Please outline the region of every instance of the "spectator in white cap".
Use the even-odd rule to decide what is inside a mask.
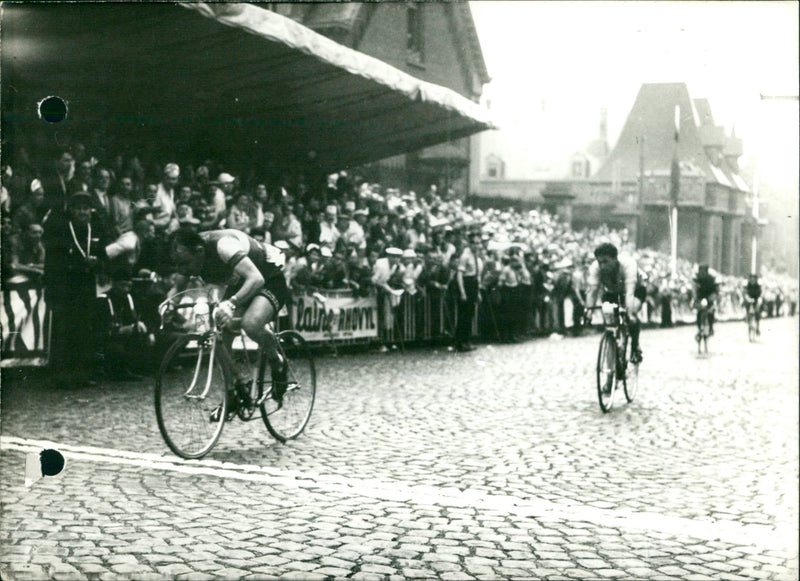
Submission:
[[[169,163],[165,166],[163,177],[157,188],[155,199],[153,203],[153,221],[158,233],[165,234],[169,234],[178,229],[179,225],[176,213],[175,188],[177,186],[180,174],[180,170],[178,165],[174,163]]]
[[[323,218],[320,223],[320,230],[319,241],[321,246],[325,246],[332,250],[335,246],[342,233],[336,227],[338,211],[336,206],[331,204],[326,206]]]
[[[217,183],[221,185],[226,193],[228,193],[232,191],[235,180],[234,176],[226,172],[221,172],[217,179]]]
[[[423,264],[414,250],[409,248],[403,251],[402,258],[403,270],[402,281],[405,292],[413,296],[417,293],[417,282],[423,268]]]
[[[306,246],[305,252],[305,256],[298,260],[297,267],[293,274],[293,286],[308,287],[320,287],[322,280],[322,271],[321,250],[319,245],[315,243],[311,243]]]
[[[399,248],[390,247],[385,250],[386,257],[375,260],[371,280],[378,291],[379,307],[379,326],[385,332],[391,331],[394,319],[392,308],[398,306],[403,290],[390,287],[390,281],[397,279],[398,275],[402,274],[402,267],[400,263],[403,252]],[[384,352],[388,350],[384,344],[380,350]]]
[[[373,267],[372,281],[375,286],[391,293],[394,289],[389,286],[389,281],[398,271],[401,267],[400,261],[403,255],[403,251],[400,248],[390,247],[385,250],[386,257],[377,259]]]

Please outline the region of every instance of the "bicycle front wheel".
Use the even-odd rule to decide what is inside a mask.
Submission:
[[[626,399],[628,403],[632,402],[634,399],[638,388],[639,378],[639,364],[633,362],[632,358],[633,352],[631,342],[628,340],[625,355],[625,373],[622,380]]]
[[[297,438],[304,430],[310,418],[315,400],[316,384],[316,373],[313,357],[303,337],[295,331],[283,331],[276,336],[288,366],[288,386],[281,400],[280,404],[271,397],[267,398],[261,406],[261,414],[267,428],[271,435],[282,442]]]
[[[195,334],[178,339],[166,352],[156,378],[155,393],[155,404],[158,427],[167,446],[177,455],[186,459],[201,459],[212,449],[220,436],[225,422],[227,377],[219,357],[213,350],[214,338],[205,341]]]
[[[756,341],[757,332],[756,331],[756,323],[754,314],[750,311],[747,316],[748,328],[748,338],[751,343]]]
[[[709,315],[707,311],[703,311],[701,315],[700,328],[700,341],[698,345],[699,352],[708,353],[708,342],[710,334],[710,328]]]
[[[611,332],[605,332],[601,339],[598,355],[597,366],[597,390],[600,407],[605,414],[612,408],[613,404],[617,373],[616,350],[616,345],[614,337]]]

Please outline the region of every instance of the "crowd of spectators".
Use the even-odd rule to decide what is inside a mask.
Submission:
[[[479,209],[465,205],[453,191],[438,192],[436,185],[421,193],[381,187],[342,171],[328,177],[327,184],[306,184],[301,176],[266,182],[251,172],[245,177],[209,159],[198,166],[174,163],[146,164],[136,156],[95,157],[78,143],[37,168],[24,153],[17,167],[3,167],[2,216],[4,282],[43,282],[50,295],[58,295],[58,288],[73,285],[73,277],[90,272],[103,284],[124,276],[150,281],[138,316],[146,327],[156,324],[154,306],[169,285],[172,272],[166,245],[170,234],[181,228],[202,231],[230,227],[282,248],[287,255],[286,278],[291,289],[350,289],[361,296],[376,288],[392,307],[398,305],[399,297],[456,296],[458,263],[471,233],[479,233],[480,286],[484,307],[479,323],[488,336],[506,342],[534,334],[577,332],[585,286],[585,275],[595,246],[605,240],[636,257],[647,293],[646,319],[668,325],[691,309],[692,280],[697,265],[679,260],[677,277],[671,277],[668,256],[650,249],[636,250],[625,231],[602,228],[577,231],[543,210]],[[765,316],[796,312],[797,282],[769,272],[763,279]],[[739,309],[744,280],[719,274],[721,302]],[[83,247],[74,229],[65,228],[76,206],[91,208],[88,244]],[[82,258],[69,268],[47,260],[48,244]],[[48,276],[46,265],[58,276]]]

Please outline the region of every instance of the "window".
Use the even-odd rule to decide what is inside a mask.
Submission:
[[[584,177],[584,162],[580,160],[575,160],[572,165],[572,177]]]
[[[487,159],[486,163],[487,173],[487,177],[495,179],[505,179],[505,165],[503,161],[494,155],[490,155]]]
[[[422,15],[423,5],[416,3],[409,3],[407,6],[407,59],[410,64],[421,65],[424,63],[423,21]]]

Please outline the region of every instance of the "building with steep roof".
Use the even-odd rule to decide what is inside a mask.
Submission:
[[[684,83],[643,84],[615,146],[596,174],[585,180],[572,181],[568,189],[562,184],[552,184],[551,189],[561,191],[562,204],[569,204],[574,227],[590,227],[603,223],[618,227],[627,227],[639,246],[669,252],[670,171],[673,158],[677,153],[680,170],[680,192],[678,198],[678,256],[694,262],[704,263],[721,272],[740,275],[750,271],[750,239],[756,226],[750,218],[751,189],[739,173],[738,160],[742,153],[742,143],[733,132],[728,136],[724,128],[715,124],[707,99],[692,99]],[[675,139],[676,107],[678,111],[680,128],[677,143]]]
[[[479,101],[484,86],[490,79],[468,3],[394,2],[353,3],[335,2],[331,3],[278,3],[264,5],[343,45],[381,60],[398,69],[423,80],[451,89],[475,102]],[[442,192],[451,187],[462,194],[470,191],[470,161],[478,147],[477,141],[470,138],[460,138],[371,164],[361,169],[367,179],[381,182],[388,187],[403,187],[425,191],[431,183],[437,185]]]

